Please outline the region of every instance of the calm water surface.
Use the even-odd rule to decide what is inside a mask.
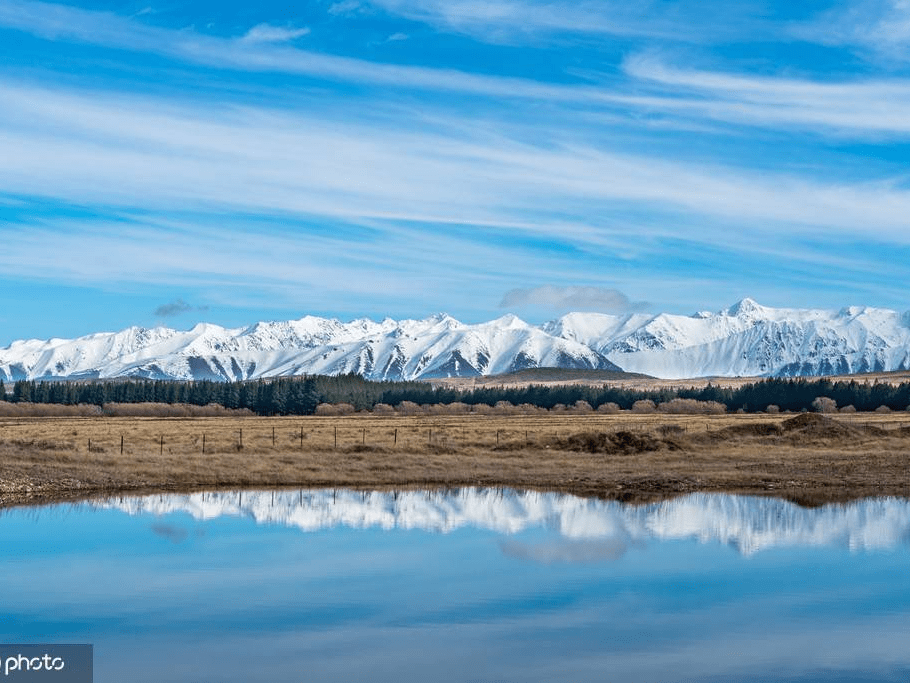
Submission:
[[[466,488],[447,492],[362,493],[343,490],[223,493],[115,499],[84,504],[8,510],[0,513],[0,642],[94,642],[96,681],[769,681],[910,681],[910,502],[886,498],[808,510],[773,499],[698,494],[647,506],[630,506],[557,494]]]

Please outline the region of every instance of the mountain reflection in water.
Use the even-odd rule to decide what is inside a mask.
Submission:
[[[878,498],[807,509],[779,499],[719,494],[692,494],[656,503],[637,505],[577,497],[565,494],[485,488],[467,488],[441,491],[364,492],[342,489],[222,492],[120,498],[97,503],[98,507],[113,508],[132,514],[164,515],[182,511],[201,521],[227,516],[246,517],[259,523],[294,527],[309,532],[338,527],[424,530],[442,534],[466,527],[510,534],[538,527],[556,531],[563,542],[534,547],[505,539],[502,550],[513,556],[545,561],[566,560],[610,560],[622,556],[628,547],[647,540],[693,540],[729,544],[747,556],[776,547],[844,547],[854,551],[892,548],[910,544],[910,501],[893,498]]]
[[[93,642],[97,683],[247,683],[251,681],[369,681],[373,683],[495,681],[598,683],[605,680],[665,683],[874,681],[910,682],[910,502],[886,497],[809,509],[771,498],[697,494],[640,506],[562,494],[483,488],[442,491],[363,492],[343,489],[217,492],[113,498],[78,504],[2,510],[0,519],[0,643]]]

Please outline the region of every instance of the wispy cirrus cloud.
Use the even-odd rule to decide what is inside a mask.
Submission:
[[[512,245],[487,243],[488,233],[462,232],[375,222],[363,227],[339,224],[322,235],[296,223],[284,230],[265,230],[263,221],[219,220],[200,216],[179,223],[149,216],[122,216],[117,220],[54,220],[43,223],[32,221],[4,226],[0,265],[5,276],[92,286],[119,283],[157,287],[163,282],[186,291],[196,290],[210,305],[229,306],[243,305],[260,309],[324,310],[334,315],[351,311],[361,315],[366,305],[385,314],[412,315],[410,307],[418,303],[423,314],[438,309],[447,292],[456,289],[467,294],[479,309],[495,307],[495,302],[486,301],[486,290],[500,292],[529,268],[555,281],[572,277],[578,266],[577,259],[567,259],[531,249],[517,250]],[[168,302],[162,312],[178,314],[187,310],[182,298]],[[417,243],[420,258],[414,258]]]
[[[905,137],[910,134],[910,79],[899,78],[837,82],[750,75],[726,72],[678,68],[648,54],[638,54],[624,61],[625,73],[644,83],[652,83],[672,91],[675,95],[667,97],[642,98],[641,105],[698,117],[770,128],[793,126],[816,130],[820,129],[848,135],[894,135]]]
[[[477,39],[490,42],[521,42],[530,38],[539,40],[541,36],[598,35],[660,39],[676,42],[703,41],[707,35],[704,24],[698,21],[698,17],[711,15],[713,7],[723,9],[728,22],[712,25],[712,40],[721,40],[745,29],[746,22],[753,27],[760,22],[760,14],[750,3],[718,4],[710,0],[701,3],[659,2],[630,3],[613,0],[583,0],[576,2],[559,0],[369,0],[368,5],[409,20],[429,24],[442,31],[465,34]]]
[[[717,164],[707,165],[620,152],[592,144],[580,135],[555,143],[538,144],[491,129],[472,129],[462,117],[437,130],[404,130],[392,112],[386,119],[376,110],[369,123],[341,122],[308,112],[291,113],[252,107],[226,110],[208,105],[59,91],[0,82],[0,95],[6,105],[0,113],[0,182],[8,193],[153,210],[168,206],[191,210],[213,208],[356,219],[375,218],[474,225],[525,226],[572,222],[597,226],[618,202],[687,215],[735,219],[746,233],[820,228],[854,235],[860,226],[874,226],[881,238],[907,242],[906,216],[910,214],[910,193],[899,178],[853,183],[808,178],[788,173],[753,172]],[[596,227],[576,237],[597,242],[603,231]]]
[[[328,13],[334,16],[350,14],[362,9],[364,4],[361,0],[342,0],[332,3],[328,8]]]
[[[910,2],[906,0],[849,0],[836,4],[809,22],[798,24],[791,29],[791,33],[802,39],[825,45],[842,45],[856,48],[867,54],[895,62],[910,62]]]
[[[253,27],[240,39],[244,42],[249,43],[279,43],[291,41],[309,34],[311,30],[307,27],[298,28],[277,26],[262,23]]]
[[[439,68],[390,64],[308,51],[282,43],[303,30],[261,25],[240,39],[221,38],[185,30],[163,29],[105,12],[92,11],[31,0],[10,0],[0,6],[0,26],[26,31],[49,39],[74,41],[166,56],[189,63],[248,71],[266,71],[356,83],[488,97],[496,101],[506,98],[536,99],[560,105],[581,105],[595,111],[619,111],[639,118],[657,110],[685,120],[689,126],[710,120],[767,128],[793,127],[859,137],[910,135],[910,80],[901,78],[834,82],[814,81],[672,67],[648,53],[639,53],[625,60],[622,68],[638,87],[599,86],[590,82],[560,83]]]
[[[9,41],[42,46],[52,58],[38,73],[8,65],[0,76],[0,202],[3,214],[0,266],[10,278],[57,278],[101,288],[108,282],[168,282],[173,289],[147,297],[144,310],[178,295],[195,302],[245,298],[262,307],[319,300],[326,309],[397,296],[412,302],[415,280],[430,310],[448,306],[454,292],[491,310],[515,283],[551,283],[512,295],[530,304],[621,310],[635,303],[573,288],[606,281],[643,299],[669,301],[713,286],[728,305],[731,281],[767,282],[768,263],[780,277],[763,289],[737,286],[737,296],[827,279],[847,291],[883,291],[882,254],[909,254],[910,190],[896,151],[856,160],[880,141],[900,143],[910,136],[910,80],[890,76],[798,77],[734,57],[698,41],[756,27],[756,3],[736,3],[738,21],[698,22],[699,13],[717,13],[719,4],[586,2],[383,0],[327,3],[304,19],[318,40],[304,41],[307,29],[258,13],[211,28],[199,12],[127,16],[32,0],[0,0],[0,40],[16,29],[44,41]],[[363,40],[328,42],[320,31],[342,24]],[[72,52],[85,61],[86,73],[54,71]],[[109,77],[120,60],[141,78]],[[185,222],[173,229],[147,219],[177,215]],[[880,245],[867,254],[855,246],[872,234]],[[891,281],[901,281],[908,268],[901,262],[890,266]],[[60,207],[61,216],[45,222],[44,204]],[[427,40],[446,42],[446,50],[424,50]],[[63,216],[95,214],[92,220],[71,222]],[[326,44],[338,45],[338,54],[318,51]]]
[[[477,74],[455,69],[390,64],[305,50],[268,41],[221,38],[187,29],[175,30],[149,25],[108,12],[94,11],[35,0],[9,0],[0,5],[0,27],[19,30],[50,40],[69,41],[137,52],[161,55],[192,64],[256,72],[271,72],[350,82],[447,92],[465,93],[493,97],[512,97],[574,101],[607,101],[611,96],[597,88],[585,85],[575,87],[505,76]]]

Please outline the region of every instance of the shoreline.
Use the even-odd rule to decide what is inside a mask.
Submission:
[[[302,485],[287,484],[267,485],[252,484],[191,487],[89,488],[68,489],[34,488],[27,492],[0,492],[0,513],[5,510],[70,504],[75,505],[118,498],[164,495],[188,495],[214,492],[253,491],[285,491],[339,489],[361,491],[426,491],[471,488],[505,489],[563,494],[633,504],[645,504],[669,500],[694,493],[739,495],[780,499],[808,508],[878,498],[896,498],[910,501],[910,487],[872,487],[857,488],[846,491],[798,486],[777,488],[773,485],[763,488],[710,488],[703,486],[669,486],[662,488],[659,482],[648,482],[647,488],[618,486],[614,489],[549,486],[528,486],[498,482],[467,482],[460,484],[450,481],[444,484],[424,483],[419,484],[389,485],[309,483]]]
[[[824,415],[641,415],[379,416],[243,418],[28,418],[0,420],[0,508],[70,502],[109,496],[247,489],[332,488],[387,489],[490,487],[543,490],[631,502],[645,502],[696,492],[775,496],[810,506],[876,496],[910,497],[910,414]]]

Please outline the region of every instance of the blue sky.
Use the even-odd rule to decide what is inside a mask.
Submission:
[[[200,319],[230,326],[310,314],[341,317],[422,317],[442,310],[470,323],[514,312],[535,323],[572,310],[680,312],[721,309],[748,295],[767,305],[836,308],[853,303],[906,310],[910,267],[910,4],[907,0],[672,2],[489,0],[315,0],[305,3],[44,2],[0,0],[0,345],[24,337],[72,336],[131,325],[190,327]]]

